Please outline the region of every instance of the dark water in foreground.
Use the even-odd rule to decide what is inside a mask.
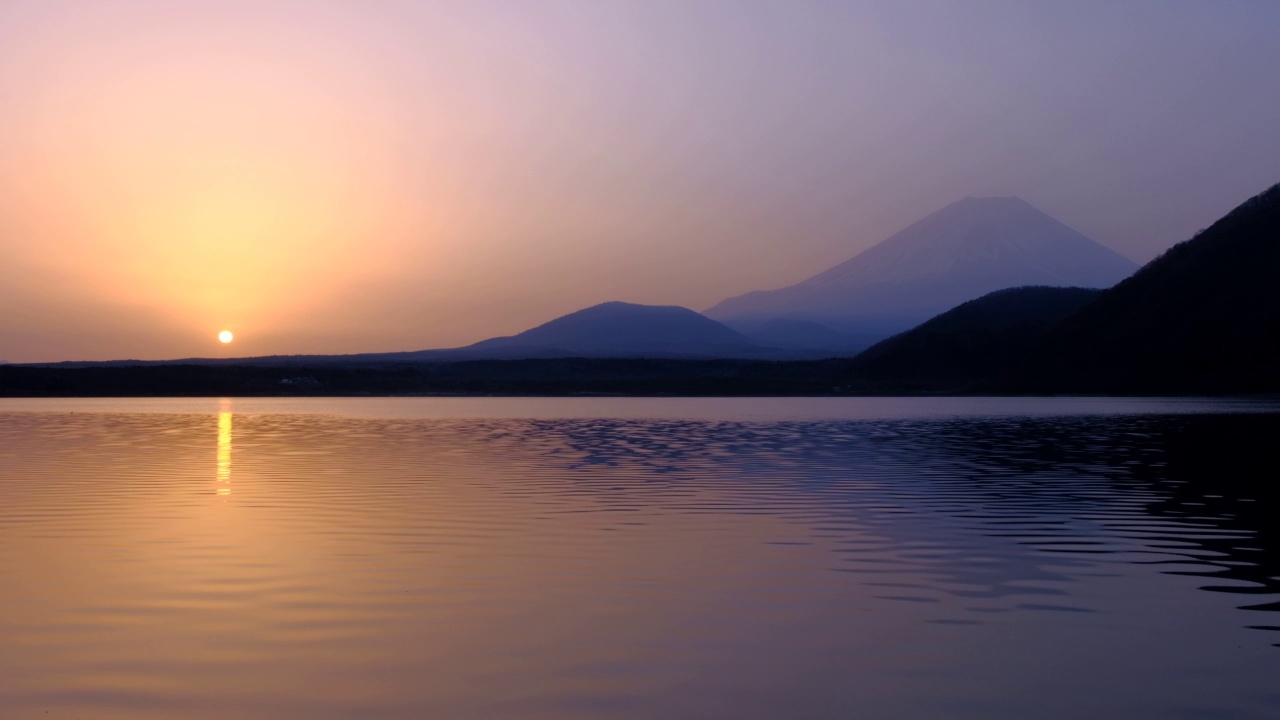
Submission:
[[[223,400],[0,401],[0,718],[1276,718],[1280,713],[1280,536],[1274,490],[1280,417],[1266,404],[1175,401],[920,399],[728,400]]]

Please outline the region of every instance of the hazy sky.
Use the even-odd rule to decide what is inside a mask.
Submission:
[[[732,294],[787,285],[841,261],[944,205],[968,195],[1017,195],[1134,260],[1145,261],[1280,179],[1280,3],[1274,0],[1108,1],[661,2],[200,0],[0,0],[0,359],[15,361],[373,351],[453,346],[513,331],[609,299],[704,308]],[[236,331],[237,341],[225,349],[214,338],[223,327]]]

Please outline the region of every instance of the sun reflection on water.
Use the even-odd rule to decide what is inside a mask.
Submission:
[[[218,425],[216,471],[216,480],[217,484],[216,491],[217,495],[228,495],[232,492],[230,487],[231,471],[232,421],[232,413],[228,411],[219,411],[218,416]]]

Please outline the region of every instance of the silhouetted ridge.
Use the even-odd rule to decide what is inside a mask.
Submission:
[[[926,391],[963,390],[977,380],[995,375],[1008,366],[1030,342],[1044,334],[1049,328],[1099,296],[1101,290],[1035,286],[1000,290],[960,305],[911,330],[881,342],[852,360],[851,368],[857,378],[870,387],[889,386],[903,390]]]
[[[1051,388],[1079,392],[1280,392],[1280,188],[1279,184],[1249,200],[1187,242],[1180,243],[1055,328],[1031,348],[1027,358],[1007,385],[1019,389]]]

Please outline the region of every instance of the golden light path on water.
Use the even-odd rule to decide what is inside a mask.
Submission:
[[[216,494],[221,495],[229,495],[231,491],[230,483],[231,479],[231,459],[233,414],[228,410],[220,410],[218,414],[218,424],[216,466]],[[228,406],[224,403],[223,408]]]

